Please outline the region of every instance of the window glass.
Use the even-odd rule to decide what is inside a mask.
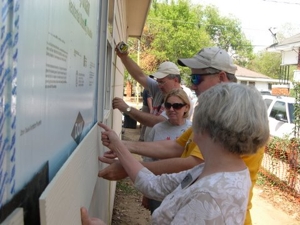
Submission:
[[[111,85],[113,83],[112,79],[114,76],[114,74],[112,74],[112,48],[109,42],[107,42],[107,52],[106,67],[107,73],[106,71],[106,76],[105,80],[106,80],[105,84],[106,84],[104,88],[105,88],[105,109],[108,110],[111,108],[111,100],[112,102],[111,95],[112,92]]]
[[[274,104],[270,114],[270,117],[275,118],[275,117],[277,114],[281,114],[283,115],[283,119],[287,120],[287,116],[286,111],[285,102],[280,101],[276,101],[275,104]]]
[[[268,83],[268,89],[271,90],[272,90],[272,84],[270,83]]]
[[[295,123],[294,110],[294,104],[292,103],[288,103],[288,108],[290,120],[290,123]]]
[[[114,0],[109,0],[109,6],[108,21],[108,31],[111,36],[113,36],[113,31],[114,15]]]
[[[255,86],[255,82],[249,82],[249,86]]]

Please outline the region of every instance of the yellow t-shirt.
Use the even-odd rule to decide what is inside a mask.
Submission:
[[[244,225],[250,225],[252,224],[251,217],[249,210],[250,210],[252,206],[251,201],[253,194],[253,188],[256,182],[257,178],[257,174],[261,165],[264,153],[264,147],[263,147],[258,150],[256,154],[250,155],[241,156],[241,157],[245,163],[249,170],[252,183],[252,187],[250,191],[246,217]],[[181,136],[176,139],[176,142],[180,145],[184,147],[184,150],[181,156],[183,158],[187,158],[185,157],[192,156],[197,157],[203,160],[204,160],[202,155],[201,152],[196,144],[192,141],[193,139],[193,135],[192,128],[189,128],[188,130],[184,132]]]
[[[189,156],[194,156],[203,160],[203,157],[198,147],[195,142],[191,141],[193,140],[193,134],[191,126],[190,128],[185,131],[181,136],[176,139],[176,142],[180,145],[184,147],[184,150],[181,156],[181,158],[185,158]]]

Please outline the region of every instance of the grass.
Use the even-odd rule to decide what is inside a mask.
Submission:
[[[132,186],[131,181],[127,180],[128,179],[124,179],[119,181],[118,180],[116,187],[117,191],[120,191],[126,194],[136,194],[139,192]]]
[[[257,177],[256,185],[260,186],[264,186],[265,185],[267,181],[266,182],[266,177],[264,176],[260,173],[258,173],[258,179]]]

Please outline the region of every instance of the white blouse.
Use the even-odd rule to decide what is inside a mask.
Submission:
[[[135,187],[149,198],[161,201],[163,200],[162,204],[152,213],[152,224],[162,225],[165,224],[195,224],[218,225],[222,224],[231,225],[238,225],[244,223],[248,200],[249,191],[251,187],[251,182],[248,169],[236,172],[222,172],[209,175],[197,180],[203,169],[204,162],[192,169],[178,173],[170,174],[164,174],[160,176],[156,176],[146,168],[140,170],[135,181]]]

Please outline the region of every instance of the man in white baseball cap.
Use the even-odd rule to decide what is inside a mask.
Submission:
[[[180,86],[181,80],[180,71],[178,67],[174,63],[167,61],[160,64],[156,73],[152,74],[156,80],[152,79],[142,71],[140,67],[129,57],[128,52],[122,53],[116,48],[116,53],[121,60],[124,65],[131,76],[146,89],[148,89],[153,98],[152,104],[153,110],[151,113],[147,113],[135,108],[128,105],[123,99],[118,97],[114,98],[112,103],[113,109],[118,109],[135,120],[146,126],[144,137],[148,134],[153,126],[158,123],[166,120],[168,118],[164,112],[164,104],[163,106],[164,97],[168,92],[174,89],[182,87]]]
[[[159,88],[163,94],[164,95],[166,94],[175,88],[180,88],[181,78],[179,69],[175,63],[168,61],[167,61],[160,64],[157,70],[154,74],[152,74],[156,79]]]
[[[180,71],[176,64],[172,62],[167,61],[160,64],[156,72],[152,75],[158,79],[161,79],[171,74],[178,75],[180,75]]]

